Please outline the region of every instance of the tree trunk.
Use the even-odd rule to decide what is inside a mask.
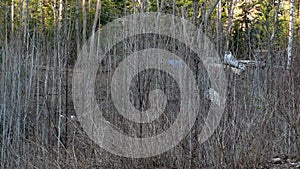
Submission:
[[[293,35],[293,30],[294,14],[294,0],[291,0],[290,4],[291,3],[290,15],[289,24],[289,30],[288,45],[288,49],[287,53],[288,51],[287,64],[287,69],[290,69],[292,60],[292,51]]]
[[[82,36],[83,34],[82,40],[83,38],[83,43],[87,42],[86,41],[86,36],[87,22],[87,17],[85,3],[87,2],[84,0],[82,0],[82,5],[83,19],[83,29]]]
[[[95,30],[96,32],[96,26],[99,19],[98,20],[99,16],[99,12],[101,11],[101,0],[97,0],[96,10],[94,18],[93,27],[92,28],[93,34]]]

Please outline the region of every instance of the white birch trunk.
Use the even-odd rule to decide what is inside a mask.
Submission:
[[[287,69],[290,69],[292,60],[292,51],[293,35],[293,30],[294,14],[294,0],[291,0],[290,4],[291,3],[290,15],[289,24],[289,30],[288,45],[288,49],[287,53],[288,51],[287,64]]]

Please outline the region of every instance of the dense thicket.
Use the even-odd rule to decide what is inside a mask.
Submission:
[[[7,0],[0,2],[0,61],[1,65],[0,96],[0,118],[1,168],[160,168],[253,168],[261,166],[267,167],[267,163],[274,156],[280,154],[292,154],[300,159],[300,14],[300,0],[229,0],[181,0],[177,1],[165,0],[112,1],[108,0]],[[263,66],[255,65],[248,67],[246,71],[238,76],[225,67],[228,86],[227,104],[220,125],[212,137],[203,144],[197,142],[200,120],[196,124],[184,140],[172,150],[154,157],[142,159],[134,159],[119,157],[109,153],[93,143],[84,132],[76,118],[72,97],[72,72],[78,53],[91,34],[113,20],[126,15],[143,12],[159,12],[176,15],[191,21],[212,40],[221,57],[227,49],[240,59],[248,59],[263,62]],[[110,78],[115,65],[110,63],[103,70],[105,78],[98,77],[96,83],[105,85],[96,91],[99,103],[106,108],[108,119],[117,126],[124,127],[125,132],[132,135],[143,135],[138,125],[120,119],[110,113],[114,111],[107,99],[109,98],[107,93],[100,89],[105,89],[107,84],[103,81]],[[160,130],[169,125],[175,117],[169,115],[155,126]],[[139,97],[147,97],[148,90],[140,86],[147,84],[143,82],[132,86],[138,90]],[[174,99],[169,103],[177,109],[178,100]],[[149,72],[137,79],[149,79]],[[133,49],[138,42],[134,42],[128,50]],[[123,57],[113,52],[113,58]],[[142,42],[146,39],[135,39]]]

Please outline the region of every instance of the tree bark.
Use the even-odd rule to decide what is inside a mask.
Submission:
[[[291,66],[292,58],[292,52],[293,36],[293,30],[294,14],[294,0],[291,0],[290,3],[291,6],[290,11],[289,26],[289,30],[288,45],[288,49],[287,53],[288,51],[287,62],[287,69],[289,70]]]
[[[83,38],[83,43],[87,42],[86,41],[86,34],[87,20],[86,8],[85,5],[86,1],[84,0],[82,0],[82,5],[83,19],[83,29],[82,36],[83,34],[82,40]]]
[[[93,25],[92,30],[94,34],[94,31],[96,31],[96,26],[99,19],[98,20],[99,16],[99,12],[101,11],[101,0],[97,0],[96,10],[95,13]]]
[[[201,22],[204,24],[201,24],[200,30],[203,30],[203,25],[205,29],[207,27],[207,23],[210,16],[213,11],[216,7],[220,0],[214,0],[213,4],[211,6],[207,12],[206,13],[203,21]]]

